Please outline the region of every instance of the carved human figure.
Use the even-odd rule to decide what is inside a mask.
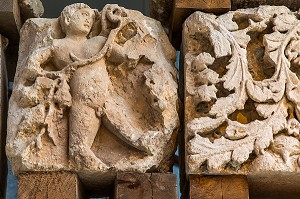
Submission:
[[[35,60],[39,60],[40,67],[50,59],[54,65],[54,71],[46,71],[45,67],[41,74],[52,79],[63,76],[68,76],[72,103],[69,114],[69,154],[71,159],[75,162],[78,167],[85,167],[97,169],[104,169],[108,167],[90,150],[102,122],[101,119],[105,113],[103,108],[109,93],[108,90],[111,83],[106,67],[105,59],[111,59],[111,61],[119,63],[125,62],[129,65],[135,64],[135,60],[127,60],[116,44],[109,49],[104,47],[109,31],[106,23],[110,22],[117,25],[126,14],[119,6],[111,6],[104,8],[102,15],[108,18],[101,23],[102,30],[100,35],[91,38],[87,38],[94,24],[95,16],[95,11],[85,4],[77,3],[65,7],[60,16],[60,24],[62,29],[66,36],[61,39],[54,39],[51,46],[39,50],[31,59]],[[140,150],[148,152],[146,145],[150,143],[142,141],[141,132],[128,132],[126,129],[134,127],[125,127],[129,124],[124,122],[124,126],[114,126],[114,133],[120,133],[123,139],[127,139],[127,143]],[[113,122],[108,122],[110,129]],[[127,29],[130,35],[130,28]],[[60,79],[67,79],[65,77]]]
[[[91,9],[87,4],[77,3],[64,8],[59,18],[53,19],[38,18],[27,20],[21,31],[19,56],[13,91],[10,100],[8,116],[8,129],[6,147],[6,153],[11,163],[14,173],[43,171],[69,171],[76,172],[81,180],[87,188],[101,187],[113,182],[117,172],[129,171],[146,172],[152,171],[165,172],[169,171],[172,165],[172,155],[176,147],[176,136],[178,131],[179,121],[177,110],[178,103],[176,75],[177,71],[174,65],[176,52],[159,22],[145,16],[140,12],[126,9],[117,5],[107,5],[100,11]]]

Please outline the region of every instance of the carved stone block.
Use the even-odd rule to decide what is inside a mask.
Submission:
[[[300,172],[300,144],[299,139],[300,122],[300,83],[299,76],[300,28],[298,14],[290,11],[287,7],[262,6],[258,8],[233,11],[220,16],[200,12],[196,12],[189,17],[184,24],[183,37],[184,70],[185,78],[185,121],[186,165],[188,174],[248,174],[263,173],[267,175],[271,173],[282,172],[287,176]]]
[[[8,116],[8,133],[6,150],[15,174],[26,171],[50,171],[65,170],[78,171],[79,176],[85,185],[90,188],[112,184],[117,171],[130,171],[145,172],[158,171],[162,172],[170,170],[172,155],[175,149],[176,135],[179,122],[177,111],[178,104],[175,62],[175,52],[159,22],[144,16],[139,12],[125,9],[116,5],[106,5],[101,12],[90,8],[84,4],[72,4],[64,9],[58,19],[29,19],[22,27],[18,64]]]

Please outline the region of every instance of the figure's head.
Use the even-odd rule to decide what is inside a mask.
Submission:
[[[60,19],[60,23],[63,31],[67,34],[84,34],[86,37],[90,31],[92,27],[94,20],[95,16],[95,12],[88,5],[81,3],[76,3],[65,7],[61,13]]]

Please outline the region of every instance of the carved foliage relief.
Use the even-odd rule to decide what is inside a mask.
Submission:
[[[300,139],[299,135],[300,125],[300,90],[299,69],[300,59],[299,55],[300,49],[300,22],[298,13],[291,12],[287,7],[262,6],[255,9],[238,10],[219,16],[197,12],[191,15],[184,24],[183,41],[185,80],[185,133],[187,156],[186,155],[187,173],[244,173],[262,171],[288,171],[292,172],[300,170]]]
[[[24,171],[78,170],[81,175],[83,181],[101,180],[93,174],[112,173],[119,170],[126,171],[169,171],[171,164],[171,156],[175,149],[176,133],[179,123],[177,111],[177,88],[175,63],[175,52],[159,22],[146,17],[139,12],[125,9],[116,5],[107,5],[101,12],[93,10],[84,4],[73,4],[65,8],[58,19],[31,19],[24,24],[21,37],[18,66],[14,84],[14,89],[10,102],[8,125],[7,154],[16,173]]]

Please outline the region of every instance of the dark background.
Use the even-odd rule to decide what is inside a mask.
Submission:
[[[117,4],[128,9],[131,9],[138,10],[144,14],[145,15],[149,16],[149,0],[83,0],[79,1],[65,0],[41,0],[44,6],[45,12],[44,10],[44,15],[41,17],[50,18],[57,18],[60,14],[64,7],[73,3],[83,3],[88,4],[91,8],[101,10],[107,4]]]

